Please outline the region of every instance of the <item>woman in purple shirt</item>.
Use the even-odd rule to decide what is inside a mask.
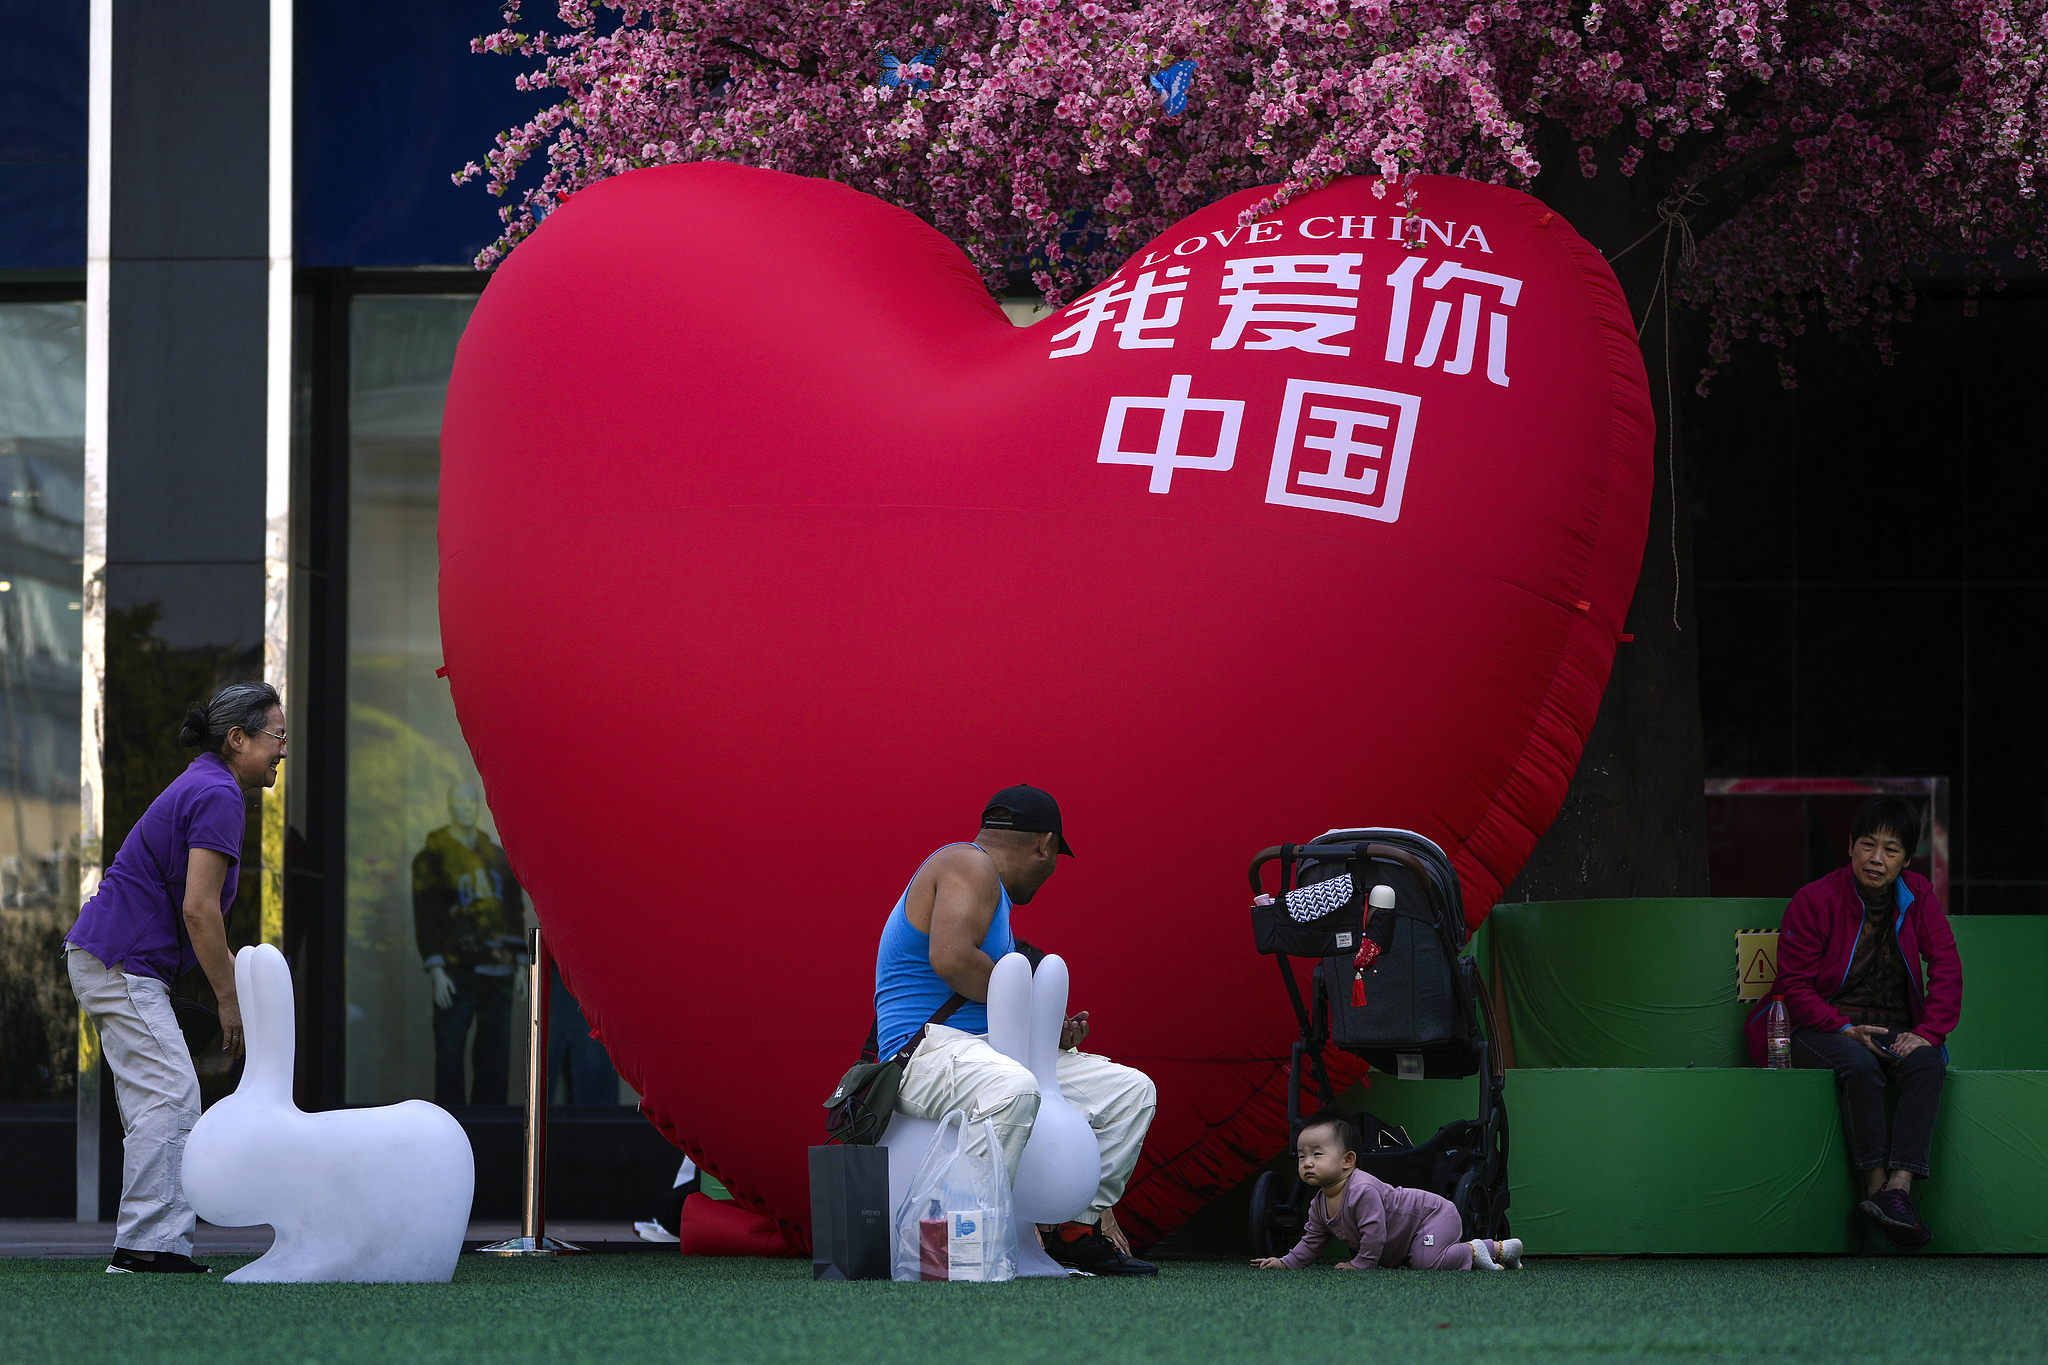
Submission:
[[[69,975],[77,998],[98,1032],[103,1058],[112,1073],[125,1131],[123,1189],[109,1273],[207,1271],[190,1260],[195,1219],[179,1182],[184,1143],[201,1110],[197,1076],[171,1004],[171,982],[196,965],[203,969],[216,994],[225,1050],[243,1051],[243,1028],[224,920],[235,897],[250,792],[274,785],[286,746],[284,714],[276,690],[259,682],[227,686],[186,717],[179,740],[202,751],[153,803],[131,831],[65,940]]]
[[[1300,1242],[1283,1257],[1255,1258],[1250,1264],[1262,1269],[1301,1269],[1313,1265],[1322,1246],[1332,1236],[1355,1249],[1352,1257],[1336,1267],[1348,1270],[1406,1266],[1424,1270],[1521,1269],[1520,1239],[1462,1241],[1462,1220],[1451,1202],[1430,1191],[1390,1185],[1357,1168],[1358,1131],[1346,1117],[1327,1109],[1308,1119],[1297,1140],[1300,1179],[1312,1190],[1307,1228]]]

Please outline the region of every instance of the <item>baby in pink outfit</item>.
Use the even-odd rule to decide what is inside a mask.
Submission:
[[[1358,1140],[1353,1125],[1339,1114],[1327,1110],[1309,1120],[1297,1142],[1300,1178],[1312,1191],[1306,1231],[1298,1244],[1283,1257],[1254,1258],[1252,1266],[1268,1269],[1301,1269],[1313,1264],[1324,1242],[1332,1236],[1356,1249],[1352,1259],[1339,1263],[1338,1269],[1410,1266],[1421,1270],[1520,1269],[1522,1244],[1519,1239],[1463,1241],[1461,1219],[1451,1202],[1426,1190],[1392,1186],[1356,1168]]]

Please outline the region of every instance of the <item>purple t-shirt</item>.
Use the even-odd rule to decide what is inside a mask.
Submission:
[[[221,895],[223,917],[235,899],[247,809],[246,798],[224,759],[204,752],[152,803],[125,840],[65,941],[132,975],[150,976],[168,983],[198,963],[181,924],[190,848],[215,849],[230,859]]]

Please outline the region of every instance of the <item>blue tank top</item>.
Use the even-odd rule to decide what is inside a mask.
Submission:
[[[879,1056],[885,1059],[894,1055],[940,1008],[954,992],[930,965],[930,935],[917,930],[906,917],[908,884],[887,919],[879,944],[875,976],[875,1002]],[[997,961],[1015,949],[1010,927],[1011,899],[999,882],[999,903],[980,949]],[[986,1033],[988,1026],[985,1002],[968,1000],[945,1023],[971,1033]]]

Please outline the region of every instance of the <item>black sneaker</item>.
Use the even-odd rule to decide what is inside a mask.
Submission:
[[[1062,1266],[1100,1276],[1133,1276],[1154,1275],[1158,1273],[1157,1265],[1120,1252],[1095,1226],[1067,1223],[1042,1236],[1044,1249],[1051,1259]]]
[[[1919,1218],[1913,1200],[1902,1190],[1882,1189],[1874,1192],[1861,1203],[1860,1209],[1876,1223],[1889,1241],[1901,1250],[1911,1250],[1925,1245],[1932,1240],[1932,1235]]]
[[[153,1259],[145,1259],[131,1251],[117,1248],[105,1271],[109,1274],[138,1273],[174,1273],[197,1274],[211,1273],[209,1266],[196,1263],[187,1256],[175,1253],[156,1252]]]

